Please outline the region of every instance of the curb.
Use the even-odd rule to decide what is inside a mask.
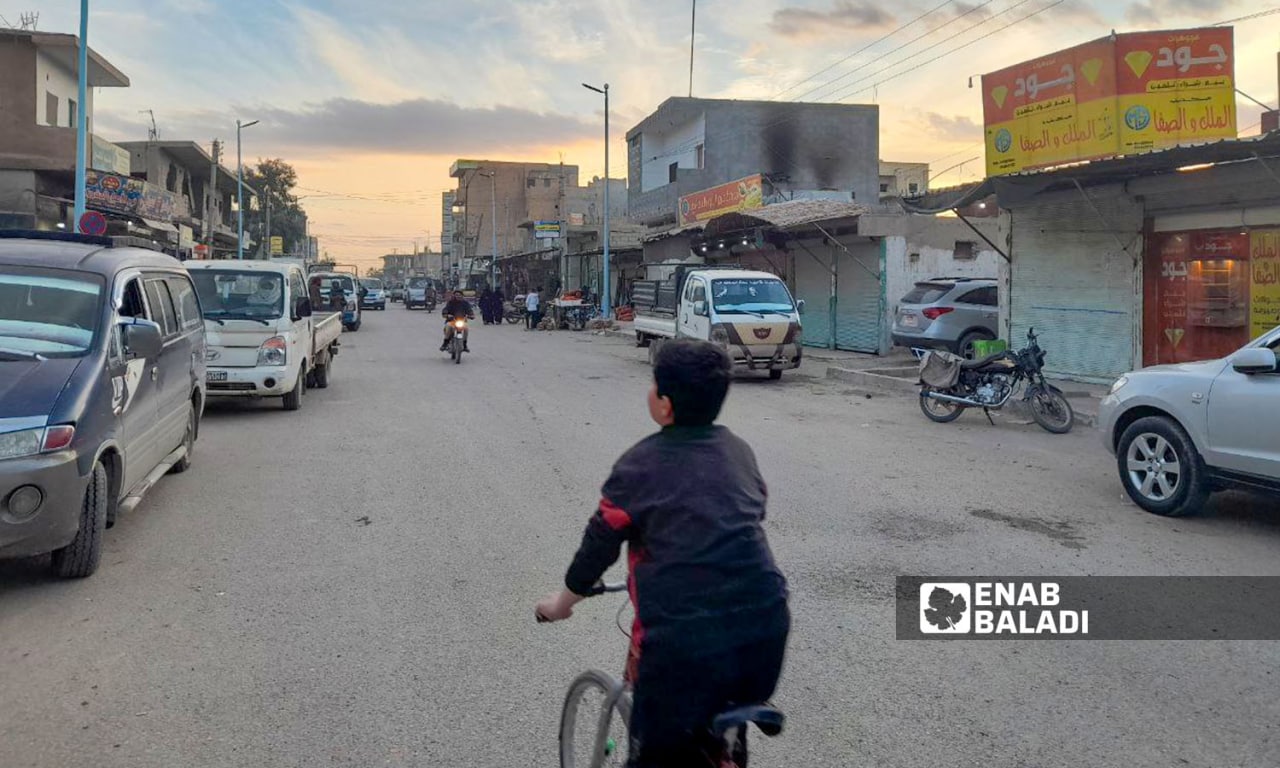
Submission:
[[[860,391],[878,394],[896,394],[906,396],[917,396],[920,386],[913,380],[878,373],[874,370],[853,370],[832,366],[828,366],[826,375],[828,379],[835,379],[852,385]],[[1075,412],[1075,424],[1091,428],[1097,426],[1098,417],[1096,412],[1083,411],[1079,410],[1080,398],[1067,398]],[[1021,401],[1015,400],[1004,407],[1005,412],[1020,419],[1032,421],[1030,414]]]

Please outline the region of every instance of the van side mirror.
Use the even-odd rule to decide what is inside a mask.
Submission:
[[[707,316],[708,312],[707,303],[705,300],[699,300],[694,302],[693,307],[693,313],[698,316]]]
[[[805,312],[806,304],[805,300],[801,299],[796,302],[797,313],[803,314]]]
[[[145,359],[158,357],[162,349],[163,344],[161,331],[159,325],[151,321],[143,319],[135,319],[131,321],[122,323],[122,339],[128,359]]]
[[[297,319],[303,319],[313,316],[313,309],[311,301],[308,297],[299,297],[296,301],[294,313]]]
[[[1277,372],[1277,359],[1275,351],[1265,348],[1247,348],[1237,351],[1228,359],[1234,370],[1243,374],[1250,375]]]

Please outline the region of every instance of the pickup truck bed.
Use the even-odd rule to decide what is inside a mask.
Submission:
[[[342,312],[320,312],[313,314],[313,333],[311,370],[308,375],[309,385],[322,390],[328,386],[329,374],[333,356],[337,354],[339,339],[343,331]]]

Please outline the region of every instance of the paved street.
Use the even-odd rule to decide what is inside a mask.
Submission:
[[[648,431],[645,354],[623,339],[572,333],[527,333],[516,327],[474,328],[473,353],[460,368],[438,353],[437,316],[391,307],[345,337],[330,389],[310,392],[300,413],[284,413],[277,403],[214,405],[206,414],[193,472],[170,478],[108,534],[102,569],[88,581],[55,582],[39,562],[0,563],[0,762],[5,766],[530,766],[556,766],[556,725],[564,686],[582,668],[620,669],[626,641],[614,625],[617,596],[589,601],[564,625],[535,625],[531,605],[559,582],[614,457]],[[752,443],[772,492],[768,535],[792,586],[795,628],[778,703],[789,714],[789,729],[773,743],[756,738],[753,766],[1263,766],[1280,764],[1279,644],[1258,642],[896,642],[893,637],[893,580],[896,575],[1280,574],[1280,510],[1241,494],[1220,498],[1203,518],[1164,521],[1126,504],[1108,457],[1090,429],[1056,438],[1037,428],[969,415],[946,427],[927,422],[910,399],[864,398],[812,374],[735,384],[723,421]]]

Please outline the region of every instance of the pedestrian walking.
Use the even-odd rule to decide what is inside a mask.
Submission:
[[[528,291],[526,298],[526,322],[528,330],[536,329],[541,319],[540,304],[540,297],[541,287]]]
[[[493,324],[494,320],[493,300],[494,296],[493,291],[487,285],[481,295],[479,301],[484,326]]]
[[[500,286],[494,289],[493,301],[494,311],[494,320],[495,324],[501,325],[504,319],[506,309],[505,306],[505,296]]]

